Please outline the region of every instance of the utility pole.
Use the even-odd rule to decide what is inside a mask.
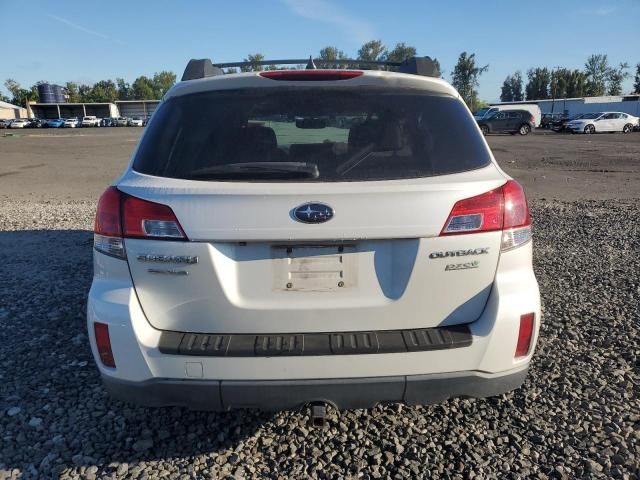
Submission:
[[[554,112],[555,102],[556,92],[557,82],[555,72],[561,68],[562,67],[556,66],[552,68],[551,75],[551,83],[552,105],[551,114],[552,116]]]

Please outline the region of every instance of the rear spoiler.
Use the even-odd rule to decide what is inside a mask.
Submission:
[[[428,55],[424,57],[412,57],[401,62],[373,61],[353,59],[342,59],[330,60],[310,57],[306,59],[289,59],[235,62],[213,64],[210,59],[191,59],[186,67],[181,80],[185,81],[216,76],[224,74],[224,68],[284,65],[299,65],[306,64],[306,69],[316,69],[316,63],[327,63],[333,65],[342,65],[351,66],[360,69],[364,66],[376,66],[395,67],[397,72],[432,77],[440,77],[440,72],[438,66]]]

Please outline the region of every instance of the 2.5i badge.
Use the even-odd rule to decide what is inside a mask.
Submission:
[[[471,262],[462,263],[454,264],[450,264],[446,265],[445,270],[446,271],[460,270],[471,269],[479,268],[479,263],[478,261],[475,261]]]

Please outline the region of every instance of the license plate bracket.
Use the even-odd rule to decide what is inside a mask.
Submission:
[[[337,291],[352,288],[357,285],[357,249],[355,244],[301,244],[299,245],[274,245],[271,249],[274,268],[274,290],[283,291],[299,291],[316,292]]]

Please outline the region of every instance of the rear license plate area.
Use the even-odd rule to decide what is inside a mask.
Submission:
[[[271,249],[274,272],[274,290],[283,291],[314,292],[338,291],[355,287],[357,283],[357,248],[355,244],[304,244],[300,245],[274,245]]]

